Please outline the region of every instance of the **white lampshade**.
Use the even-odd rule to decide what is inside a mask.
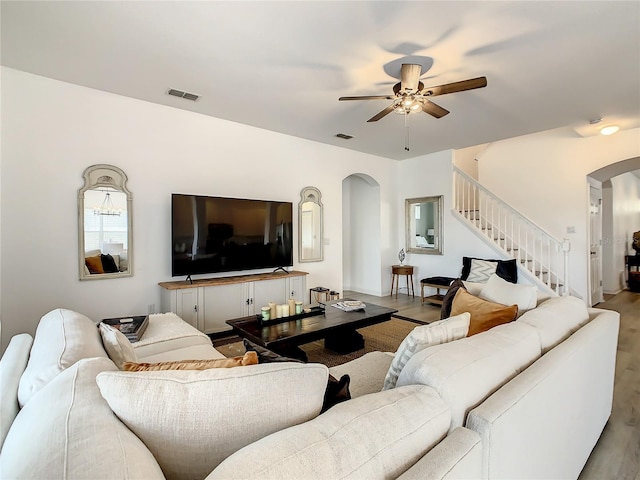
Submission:
[[[124,243],[103,243],[102,250],[103,254],[119,255],[120,254],[124,251],[123,244]]]

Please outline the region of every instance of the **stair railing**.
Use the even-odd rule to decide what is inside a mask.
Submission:
[[[484,239],[508,256],[516,259],[523,272],[531,279],[550,293],[557,295],[568,295],[570,290],[568,281],[570,244],[568,239],[558,240],[551,235],[458,168],[453,166],[453,213]]]

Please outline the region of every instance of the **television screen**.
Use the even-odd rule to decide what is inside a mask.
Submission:
[[[292,247],[292,224],[293,206],[291,202],[283,202],[178,194],[172,194],[172,276],[284,267],[293,266]]]

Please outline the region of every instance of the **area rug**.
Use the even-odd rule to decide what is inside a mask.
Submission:
[[[299,346],[307,354],[309,362],[325,364],[330,367],[350,361],[372,351],[382,351],[395,352],[402,341],[410,331],[418,325],[418,323],[397,318],[390,319],[392,320],[357,330],[364,336],[365,344],[363,349],[344,355],[333,352],[324,348],[324,341],[321,340]],[[236,341],[225,345],[216,346],[217,350],[228,357],[243,355],[245,351],[242,341]]]

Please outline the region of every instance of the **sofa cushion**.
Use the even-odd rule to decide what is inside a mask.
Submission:
[[[95,382],[96,375],[103,371],[116,370],[116,366],[106,357],[81,360],[63,372],[41,389],[19,413],[7,437],[0,456],[0,470],[4,479],[116,479],[133,478],[156,479],[164,478],[156,460],[142,442],[118,420],[102,397]]]
[[[131,343],[121,331],[107,324],[101,322],[99,325],[99,330],[104,348],[111,360],[115,363],[118,368],[123,369],[123,364],[126,362],[137,362],[137,357]]]
[[[538,307],[523,314],[517,321],[530,325],[536,328],[539,336],[542,352],[545,353],[558,344],[563,341],[589,321],[589,313],[586,304],[581,300],[575,297],[567,296],[563,297],[551,298],[541,303]]]
[[[385,378],[390,365],[394,358],[394,354],[390,352],[373,351],[346,363],[332,367],[328,371],[336,378],[340,378],[344,375],[349,375],[350,379],[349,390],[351,397],[354,398],[364,395],[381,391],[383,387]]]
[[[461,275],[462,280],[473,282],[485,283],[491,274],[495,273],[502,278],[512,283],[517,283],[517,264],[515,259],[504,260],[496,259],[481,259],[470,257],[463,257],[463,265]],[[472,269],[472,264],[475,264],[475,268],[474,275],[469,279]],[[485,270],[484,274],[481,270]]]
[[[491,302],[507,305],[518,305],[518,314],[522,314],[528,310],[536,307],[537,303],[537,287],[533,285],[521,284],[516,284],[508,282],[494,274],[490,278],[480,293],[478,297]]]
[[[394,388],[399,374],[408,361],[415,353],[431,346],[449,342],[455,340],[466,337],[469,329],[470,315],[467,311],[458,315],[426,325],[416,326],[404,339],[397,350],[385,378],[383,389],[387,389]]]
[[[45,385],[61,372],[74,364],[80,359],[94,357],[107,357],[96,323],[80,313],[65,309],[55,309],[43,316],[39,322],[27,366],[20,380],[18,395],[19,404],[23,406]]]
[[[471,316],[468,332],[468,337],[490,329],[496,326],[513,321],[517,316],[518,309],[517,305],[507,306],[487,301],[469,294],[464,288],[460,288],[456,294],[452,303],[451,315],[455,316],[465,312],[469,312]]]
[[[290,479],[294,480],[319,478],[334,479],[381,479],[396,478],[417,461],[446,435],[450,421],[449,409],[432,388],[414,385],[371,394],[339,404],[313,420],[275,433],[247,446],[225,460],[206,479]]]
[[[147,328],[139,341],[132,344],[139,361],[151,362],[181,360],[227,358],[213,348],[210,338],[172,312],[163,314],[150,314]],[[194,352],[190,352],[191,347],[196,347]],[[192,356],[196,354],[205,356]]]
[[[337,378],[330,373],[328,377],[328,381],[322,408],[321,413],[327,410],[338,403],[351,399],[351,395],[349,390],[350,380],[349,375],[345,374]],[[276,363],[285,362],[304,363],[302,360],[286,357],[253,343],[244,338],[243,342],[246,352],[253,352],[257,355],[258,363],[262,364],[267,363]]]
[[[480,403],[498,388],[507,382],[537,359],[541,354],[537,331],[531,326],[515,322],[496,327],[483,333],[423,350],[414,355],[403,369],[398,378],[397,385],[422,384],[432,386],[451,408],[452,418],[451,429],[464,425],[467,412]]]
[[[13,336],[0,360],[0,450],[12,423],[19,411],[19,407],[17,395],[20,378],[26,367],[28,360],[30,351],[33,341],[31,335],[25,333]]]
[[[203,478],[225,458],[246,445],[274,432],[312,419],[320,412],[327,383],[328,371],[326,366],[318,364],[273,363],[236,368],[195,371],[121,372],[105,372],[98,375],[97,380],[100,390],[114,412],[145,444],[158,460],[166,477],[174,479]]]

